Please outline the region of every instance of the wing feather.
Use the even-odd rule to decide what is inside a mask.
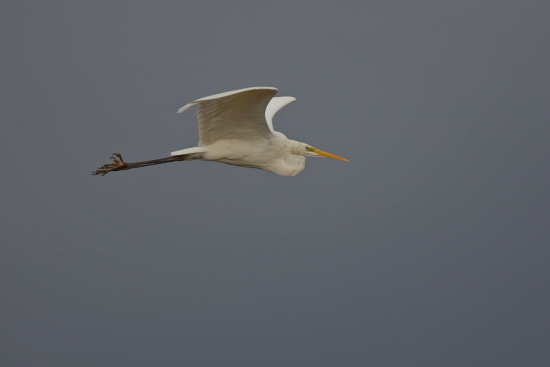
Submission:
[[[272,120],[276,113],[285,106],[290,103],[296,101],[296,98],[292,97],[273,97],[267,106],[265,112],[267,124],[272,132],[274,131],[273,123]]]
[[[220,139],[250,139],[259,138],[271,134],[271,130],[266,119],[266,106],[278,90],[271,87],[254,87],[217,94],[196,100],[182,107],[177,111],[180,113],[195,105],[199,105],[197,115],[200,140],[199,146],[209,145]]]

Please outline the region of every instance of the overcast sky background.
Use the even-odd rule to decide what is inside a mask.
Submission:
[[[550,269],[550,171],[550,15],[548,1],[191,1],[17,1],[0,3],[0,99],[1,204],[0,209],[0,365],[5,366],[195,366],[550,366]],[[198,97],[253,86],[273,86],[298,100],[277,114],[274,127],[288,136],[349,159],[351,163],[309,158],[304,172],[292,179],[267,172],[208,162],[175,163],[94,177],[89,174],[117,151],[129,162],[158,158],[198,143],[195,110],[177,116],[177,108]]]

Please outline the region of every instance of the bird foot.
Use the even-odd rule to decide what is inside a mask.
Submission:
[[[113,162],[111,163],[105,164],[98,168],[96,171],[92,172],[92,175],[99,175],[103,176],[110,172],[128,169],[126,163],[123,159],[120,153],[115,153],[109,158],[113,160]]]

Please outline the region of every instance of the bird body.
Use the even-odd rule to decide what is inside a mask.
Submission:
[[[345,161],[349,160],[322,151],[304,143],[289,139],[283,134],[274,130],[273,118],[280,109],[297,99],[293,97],[273,97],[279,90],[271,87],[253,87],[218,94],[201,98],[189,103],[178,110],[178,114],[196,105],[198,106],[197,116],[199,135],[199,146],[171,152],[171,157],[142,162],[126,163],[118,153],[112,157],[115,162],[100,167],[94,174],[104,175],[109,172],[177,161],[196,160],[215,161],[237,166],[262,169],[283,176],[295,176],[305,168],[306,157],[325,157]]]
[[[293,153],[297,148],[300,143],[289,139],[280,132],[275,132],[270,136],[265,138],[249,140],[237,139],[221,139],[205,147],[202,160],[215,161],[237,166],[263,169],[284,176],[294,176],[303,170],[305,166],[305,156],[298,155]]]
[[[202,98],[192,102],[179,109],[178,114],[197,104],[200,137],[199,146],[173,152],[172,156],[193,153],[202,153],[202,160],[215,161],[238,166],[263,169],[284,176],[294,176],[304,170],[306,156],[322,156],[347,161],[342,158],[320,151],[303,143],[289,139],[283,134],[274,130],[272,118],[283,107],[297,99],[293,97],[273,97],[278,90],[271,87],[254,87],[219,94]]]

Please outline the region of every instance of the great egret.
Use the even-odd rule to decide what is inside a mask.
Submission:
[[[118,171],[177,161],[196,160],[215,161],[238,166],[263,169],[284,176],[295,176],[304,169],[306,157],[325,157],[348,162],[347,159],[322,151],[307,144],[289,139],[283,134],[274,130],[272,120],[275,114],[283,107],[297,99],[293,97],[273,97],[279,90],[271,87],[253,87],[218,94],[198,99],[180,108],[178,114],[198,104],[198,125],[200,140],[198,146],[172,152],[170,157],[148,161],[131,163],[125,162],[119,153],[115,153],[111,158],[113,162],[102,166],[92,174],[103,175],[113,171]]]

